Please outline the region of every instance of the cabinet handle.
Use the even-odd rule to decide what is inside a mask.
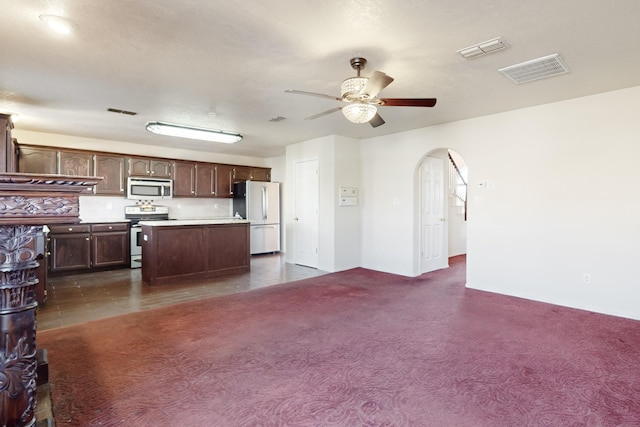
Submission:
[[[108,229],[111,230],[112,228],[112,226],[109,226]]]
[[[85,240],[89,241],[90,240],[88,236]]]
[[[68,231],[73,231],[73,229],[74,228],[70,227],[69,226]]]

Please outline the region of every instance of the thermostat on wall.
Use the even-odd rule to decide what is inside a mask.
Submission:
[[[339,206],[358,206],[358,188],[354,187],[340,187],[339,192],[340,192],[339,199]]]

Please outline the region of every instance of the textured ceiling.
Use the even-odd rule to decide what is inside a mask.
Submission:
[[[546,0],[530,1],[498,0],[482,2],[463,0],[455,2],[420,0],[342,0],[338,1],[276,0],[210,1],[194,0],[24,1],[0,0],[2,33],[0,77],[0,111],[21,114],[15,128],[144,144],[151,148],[169,146],[222,153],[266,157],[283,154],[285,145],[331,134],[365,138],[633,86],[640,85],[640,24],[640,3],[636,0]],[[289,88],[338,96],[341,81],[356,74],[348,60],[356,55],[369,60],[363,76],[379,69],[396,79],[380,94],[385,97],[437,97],[438,103],[435,108],[381,107],[379,112],[387,123],[377,128],[350,123],[338,112],[309,121],[304,118],[338,106],[338,101],[285,93]],[[235,131],[246,137],[233,146],[153,135],[144,130],[145,122],[158,120]],[[558,52],[572,72],[556,77],[515,86],[496,69]],[[463,59],[456,50],[500,36],[510,45],[507,49],[472,60]],[[42,14],[57,14],[73,21],[76,29],[70,36],[53,35],[38,17]],[[138,112],[136,116],[108,113],[110,107]],[[276,116],[286,117],[284,121],[270,122]]]

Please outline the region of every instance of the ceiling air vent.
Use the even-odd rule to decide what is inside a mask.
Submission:
[[[125,110],[112,108],[108,108],[107,111],[110,112],[128,115],[133,115],[131,116],[138,114],[135,112]]]
[[[461,49],[457,51],[463,58],[467,59],[471,59],[506,48],[507,46],[505,42],[501,37],[499,37],[471,46]]]
[[[514,65],[497,70],[515,83],[519,84],[541,79],[567,73],[570,72],[568,68],[563,62],[558,53],[546,56]]]

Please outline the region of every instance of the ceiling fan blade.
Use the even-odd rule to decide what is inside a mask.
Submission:
[[[332,109],[331,109],[317,114],[312,116],[307,117],[303,120],[311,120],[330,114],[338,111],[341,110],[342,107],[337,107]]]
[[[285,90],[285,92],[289,93],[305,95],[320,97],[328,99],[341,101],[343,99],[334,96],[322,94],[318,93],[295,90],[287,89],[289,90]]]
[[[388,86],[394,79],[382,72],[378,71],[374,71],[368,79],[367,83],[360,92],[360,95],[368,94],[370,98],[375,98],[381,90]]]
[[[432,107],[436,105],[436,98],[379,98],[379,104],[383,106],[401,106],[424,107]]]
[[[376,113],[373,118],[369,121],[370,125],[375,128],[384,124],[386,123],[378,113]]]

